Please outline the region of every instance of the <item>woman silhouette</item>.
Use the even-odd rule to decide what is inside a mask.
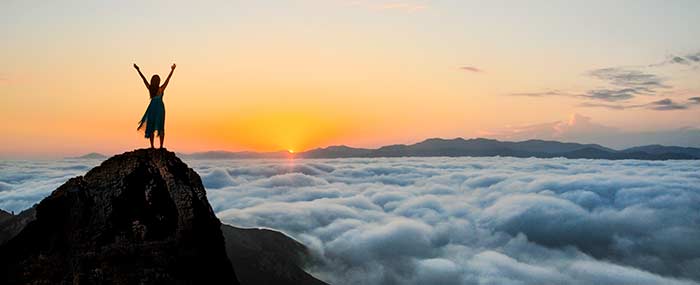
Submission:
[[[139,130],[145,126],[145,137],[149,139],[151,148],[154,148],[154,132],[158,132],[157,136],[159,136],[160,142],[160,148],[163,148],[164,132],[165,108],[162,99],[165,90],[176,66],[175,64],[172,65],[170,73],[162,86],[160,86],[160,78],[157,74],[152,76],[150,83],[150,85],[136,64],[133,65],[138,72],[144,83],[149,91],[150,97],[150,102],[145,113],[139,123],[137,130]]]

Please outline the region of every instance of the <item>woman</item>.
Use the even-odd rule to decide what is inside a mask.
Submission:
[[[145,126],[145,137],[149,139],[151,148],[154,148],[153,141],[154,143],[154,134],[157,130],[160,141],[160,148],[163,148],[164,132],[165,108],[162,99],[165,90],[176,66],[175,64],[172,65],[170,73],[162,86],[160,86],[160,78],[157,74],[152,76],[150,83],[150,85],[136,64],[133,65],[138,72],[144,83],[149,91],[150,97],[150,102],[146,111],[138,125],[137,130],[139,130]]]

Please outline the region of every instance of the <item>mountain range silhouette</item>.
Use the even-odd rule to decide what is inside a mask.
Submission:
[[[481,138],[469,139],[458,138],[452,139],[431,138],[418,143],[408,145],[400,144],[384,146],[376,149],[356,148],[342,145],[319,148],[292,154],[297,158],[347,158],[358,157],[362,158],[371,157],[430,157],[435,156],[458,157],[468,156],[477,157],[501,156],[510,157],[562,158],[579,159],[629,159],[652,160],[691,159],[700,159],[700,148],[654,145],[641,146],[620,150],[609,148],[596,144],[586,144],[539,140],[531,140],[516,142],[502,141]],[[286,151],[270,152],[243,152],[209,151],[189,154],[180,154],[183,158],[200,159],[235,159],[258,158],[285,158],[293,155]]]

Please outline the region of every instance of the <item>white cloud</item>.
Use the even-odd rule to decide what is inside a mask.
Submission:
[[[662,282],[673,284],[691,284],[700,278],[695,269],[700,265],[700,247],[691,236],[700,237],[692,221],[700,221],[700,177],[695,173],[700,161],[632,161],[495,158],[379,158],[372,159],[298,160],[292,165],[285,161],[191,161],[202,165],[217,164],[216,168],[248,169],[247,183],[210,191],[209,196],[223,221],[241,226],[266,227],[282,230],[309,245],[321,261],[312,268],[313,273],[333,283],[356,284],[474,284],[592,284],[648,284]],[[274,184],[267,183],[276,177],[285,178]],[[261,197],[251,202],[250,196]],[[308,171],[312,168],[327,171]]]
[[[17,212],[30,207],[45,197],[59,186],[66,182],[69,178],[83,174],[101,162],[101,160],[79,160],[67,159],[59,161],[14,161],[10,160],[0,161],[0,209]]]
[[[198,171],[207,187],[210,203],[223,222],[246,227],[266,227],[283,231],[307,245],[317,258],[310,270],[317,276],[334,284],[694,284],[700,281],[700,192],[700,161],[634,161],[497,158],[379,158],[373,159],[287,160],[194,160],[187,162]],[[95,163],[62,162],[0,162],[0,207],[17,211],[38,201],[69,177],[82,173]]]
[[[672,129],[653,132],[627,132],[595,122],[592,118],[578,114],[572,114],[568,119],[559,121],[531,125],[507,126],[495,129],[479,131],[477,135],[502,140],[513,140],[518,141],[522,140],[535,139],[566,141],[584,143],[595,143],[614,148],[627,148],[641,145],[656,144],[696,147],[700,147],[700,129],[694,128],[688,128]]]

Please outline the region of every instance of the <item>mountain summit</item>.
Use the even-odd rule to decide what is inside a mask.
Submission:
[[[34,217],[19,233],[0,247],[0,284],[63,284],[67,283],[108,284],[169,284],[173,283],[200,284],[239,284],[227,255],[220,223],[208,202],[199,176],[171,152],[165,150],[141,149],[112,157],[83,176],[72,178],[33,208]]]

